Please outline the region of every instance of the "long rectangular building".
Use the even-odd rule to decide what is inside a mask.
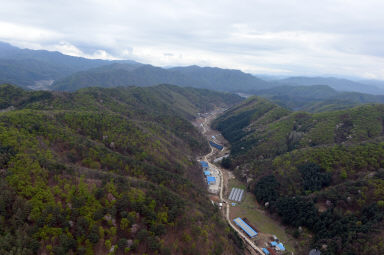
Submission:
[[[233,221],[244,231],[252,238],[256,236],[257,236],[258,233],[254,230],[246,223],[240,218],[235,218]]]
[[[209,144],[213,147],[214,147],[219,150],[223,150],[223,146],[215,143],[211,141],[209,141]]]

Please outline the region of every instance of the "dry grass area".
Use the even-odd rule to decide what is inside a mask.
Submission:
[[[294,252],[294,238],[287,234],[284,227],[277,221],[269,217],[265,211],[261,209],[255,198],[253,194],[249,192],[246,192],[244,199],[241,203],[231,208],[230,215],[231,219],[238,217],[245,218],[255,227],[257,232],[261,233],[258,237],[256,243],[262,247],[265,247],[264,243],[269,241],[272,235],[276,235],[283,243],[288,250]],[[245,185],[235,179],[231,179],[229,182],[229,192],[232,187],[245,188]]]

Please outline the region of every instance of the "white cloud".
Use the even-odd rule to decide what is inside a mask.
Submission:
[[[111,55],[104,50],[99,49],[94,51],[90,54],[87,54],[75,46],[67,42],[62,41],[58,44],[50,46],[47,48],[50,50],[62,52],[64,54],[72,56],[76,56],[83,57],[91,59],[106,59],[113,60],[120,59],[116,57]]]
[[[63,53],[64,54],[72,56],[84,56],[84,53],[79,49],[75,46],[67,42],[62,42],[64,41],[60,42],[60,43],[50,47],[51,50],[55,50]]]
[[[209,1],[197,0],[193,1],[179,0],[113,0],[109,1],[93,0],[66,1],[62,0],[51,1],[39,0],[29,1],[16,0],[3,2],[0,11],[0,39],[25,47],[58,50],[66,54],[94,58],[129,58],[151,64],[168,66],[197,64],[241,69],[245,71],[260,73],[284,73],[314,75],[329,74],[352,75],[373,78],[384,78],[384,36],[384,17],[382,13],[384,2],[380,0],[297,0],[293,1],[279,0],[247,0],[237,1],[231,0]]]
[[[27,41],[38,42],[42,41],[59,39],[61,37],[60,33],[50,30],[42,28],[37,27],[29,26],[25,24],[16,24],[3,21],[0,20],[0,39],[10,41]]]

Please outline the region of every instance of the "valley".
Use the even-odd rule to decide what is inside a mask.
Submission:
[[[234,1],[188,1],[184,0],[114,1],[83,0],[66,3],[62,1],[1,1],[0,16],[0,255],[384,255],[384,49],[384,0],[294,1]]]
[[[212,121],[225,112],[226,109],[215,109],[214,111],[200,115],[200,117],[193,122],[194,126],[198,128],[207,139],[209,141],[213,140],[224,147],[221,151],[211,146],[210,152],[202,157],[198,157],[198,161],[204,161],[208,163],[210,173],[219,173],[214,175],[218,183],[208,185],[209,196],[212,202],[220,209],[221,213],[228,223],[241,237],[245,242],[248,254],[257,254],[264,255],[262,248],[270,247],[269,242],[273,241],[275,235],[283,242],[289,252],[294,254],[293,243],[293,238],[288,235],[284,227],[277,221],[270,218],[267,214],[258,204],[253,194],[247,191],[247,187],[236,179],[232,172],[222,167],[216,159],[229,156],[230,152],[229,148],[229,144],[221,134],[216,130],[211,129],[211,125]],[[238,217],[242,218],[246,218],[249,223],[256,228],[258,235],[253,238],[249,238],[246,233],[234,224],[233,220]],[[246,197],[239,203],[234,203],[228,199],[230,192],[234,186],[245,190],[243,197]]]
[[[266,99],[255,97],[242,98],[238,95],[201,89],[162,85],[152,87],[100,88],[87,88],[72,92],[29,91],[10,85],[0,85],[0,174],[4,177],[0,181],[0,186],[5,192],[0,195],[0,251],[6,255],[12,250],[26,250],[25,254],[87,254],[143,254],[259,254],[276,251],[271,245],[280,245],[279,254],[292,254],[305,255],[312,249],[319,249],[324,254],[368,254],[380,250],[380,237],[384,230],[383,194],[384,105],[363,105],[342,110],[313,113],[292,111]],[[360,244],[355,241],[359,238],[365,241]]]

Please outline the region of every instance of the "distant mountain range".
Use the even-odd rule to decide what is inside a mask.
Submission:
[[[384,82],[378,81],[375,84],[374,81],[364,81],[359,82],[353,81],[346,79],[337,78],[333,77],[291,77],[283,79],[273,81],[279,83],[282,85],[306,86],[317,85],[327,85],[334,89],[339,91],[358,92],[372,94],[384,94]]]
[[[166,69],[149,65],[113,64],[112,65],[104,66],[86,71],[76,73],[65,78],[59,80],[54,83],[52,87],[57,90],[72,91],[80,88],[92,86],[105,87],[128,86],[132,85],[139,86],[151,86],[159,84],[173,84],[190,87],[201,88],[223,91],[240,92],[247,92],[253,90],[265,89],[270,87],[269,83],[251,75],[242,72],[238,70],[234,70],[206,67],[191,66]]]
[[[255,92],[256,95],[269,99],[282,106],[295,110],[301,110],[311,112],[320,112],[324,111],[345,109],[357,105],[369,103],[384,103],[384,95],[374,95],[356,92],[348,92],[338,91],[326,85],[313,85],[311,86],[281,86]]]
[[[337,91],[355,92],[379,95],[384,95],[384,81],[368,80],[355,81],[331,77],[275,77],[266,75],[258,77],[238,70],[194,66],[165,68],[142,64],[131,60],[118,61],[98,60],[70,56],[57,52],[41,50],[20,49],[9,44],[0,42],[0,82],[18,85],[25,88],[73,91],[81,88],[94,86],[99,87],[134,86],[151,86],[161,84],[170,84],[191,87],[233,92],[239,92],[251,94],[261,94],[258,92],[275,88],[279,91],[285,90],[298,91],[291,86],[303,86],[326,85]]]
[[[111,64],[111,61],[90,59],[65,55],[59,52],[55,52],[43,50],[39,50],[21,49],[0,41],[0,83],[12,83],[27,88],[33,88],[39,81],[60,79],[77,72]],[[131,61],[122,61],[125,63],[127,62],[133,64],[137,62]]]

